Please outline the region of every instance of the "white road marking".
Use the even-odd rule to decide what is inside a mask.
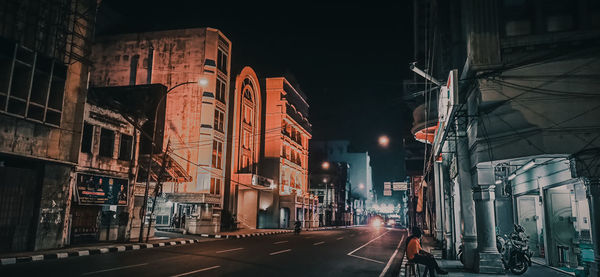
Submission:
[[[287,250],[283,250],[271,253],[268,255],[275,255],[287,252],[289,252],[292,250],[290,249],[285,249]]]
[[[344,238],[345,237],[340,237],[335,240],[340,240]]]
[[[377,263],[384,264],[384,262],[368,258],[364,257],[351,254],[352,255],[347,255],[349,256],[362,259],[365,260]]]
[[[281,241],[275,242],[272,244],[279,244],[288,242],[287,239],[286,241]]]
[[[322,242],[313,243],[313,245],[319,245],[325,243],[324,241],[320,241]]]
[[[123,269],[148,265],[148,263],[141,263],[143,264],[138,264],[126,266],[119,267],[102,270],[95,271],[91,272],[83,273],[82,276],[86,275],[90,275],[100,273],[112,271]]]
[[[241,250],[245,248],[233,248],[235,249],[231,249],[218,251],[215,253],[222,253],[234,251]]]
[[[176,275],[170,276],[173,277],[177,277],[189,275],[200,272],[211,270],[213,269],[220,268],[220,266],[213,266],[211,267],[205,268],[189,272]]]
[[[386,232],[364,244],[363,245],[348,253],[347,255],[352,257],[359,258],[365,260],[382,264],[384,264],[384,262],[372,259],[369,258],[356,255],[354,255],[355,252],[361,249],[369,244],[374,241],[382,237],[390,231],[386,231]]]
[[[388,261],[388,262],[383,270],[379,276],[379,277],[383,277],[387,272],[389,269],[392,262],[394,258],[397,254],[400,246],[402,242],[402,238],[401,238],[393,254]]]

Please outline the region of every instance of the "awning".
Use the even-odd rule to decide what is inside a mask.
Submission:
[[[189,182],[193,180],[191,176],[185,171],[183,167],[174,160],[171,156],[167,154],[166,163],[162,177],[161,182],[175,182],[180,183],[185,182]],[[151,167],[150,182],[157,182],[162,166],[163,154],[159,153],[153,155]],[[147,179],[147,171],[148,164],[149,154],[140,155],[138,160],[139,170],[137,178],[137,182],[145,182]]]

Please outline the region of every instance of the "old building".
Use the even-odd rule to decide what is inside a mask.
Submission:
[[[433,75],[434,83],[422,87],[421,97],[426,100],[415,109],[413,134],[417,139],[432,145],[425,173],[435,184],[436,238],[444,243],[446,255],[454,257],[460,244],[464,246],[465,266],[480,272],[503,272],[495,245],[496,229],[501,235],[510,232],[514,223],[522,224],[530,237],[529,244],[535,255],[550,266],[563,267],[598,277],[600,257],[600,227],[598,223],[600,191],[598,183],[600,179],[598,164],[600,113],[597,108],[600,102],[594,75],[600,72],[599,52],[600,6],[596,1],[463,1],[458,5],[449,1],[415,1],[417,14],[432,14],[430,22],[417,15],[415,37],[424,34],[415,60],[424,58],[428,73]]]
[[[265,149],[264,172],[265,176],[270,177],[277,182],[280,197],[279,224],[280,228],[290,228],[295,221],[301,221],[305,227],[316,226],[318,221],[316,204],[317,200],[314,196],[309,194],[308,179],[308,144],[311,137],[311,125],[308,120],[308,111],[309,107],[306,96],[298,87],[283,77],[266,78],[265,127]]]
[[[75,179],[75,192],[71,209],[71,224],[70,243],[86,242],[108,240],[127,240],[129,236],[127,230],[130,215],[133,204],[131,193],[137,166],[137,154],[139,146],[139,131],[116,110],[102,103],[110,96],[92,90],[88,95],[84,111],[84,119],[79,157]],[[98,97],[104,98],[99,102]]]
[[[228,152],[232,155],[227,160],[230,173],[225,181],[224,194],[229,203],[225,208],[237,223],[236,227],[245,228],[279,228],[279,200],[276,180],[265,177],[263,167],[265,143],[264,115],[265,101],[264,78],[262,84],[257,75],[251,67],[244,67],[236,77],[230,108],[230,136],[227,143],[233,149]]]
[[[90,62],[87,58],[90,54],[97,1],[78,0],[70,1],[1,1],[0,6],[0,66],[0,201],[3,207],[0,211],[0,251],[19,251],[62,247],[68,241],[69,212],[75,176],[73,172],[78,161]]]
[[[158,197],[156,211],[157,225],[171,225],[175,219],[178,227],[190,233],[214,233],[219,231],[223,201],[222,193],[225,176],[225,165],[228,118],[228,98],[230,71],[231,43],[219,30],[209,28],[186,29],[117,35],[99,38],[94,48],[95,69],[91,81],[94,86],[108,86],[131,85],[142,83],[163,83],[168,89],[166,98],[166,114],[164,130],[157,128],[156,136],[164,141],[161,148],[153,153],[159,153],[169,145],[168,155],[178,167],[182,167],[184,171],[192,179],[177,179],[164,182],[162,189],[164,197]]]

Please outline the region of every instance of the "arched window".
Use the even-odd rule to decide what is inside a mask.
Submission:
[[[252,95],[250,91],[251,90],[246,89],[244,92],[244,98],[250,101],[251,102],[253,102]]]

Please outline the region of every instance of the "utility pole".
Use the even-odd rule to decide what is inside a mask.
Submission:
[[[160,191],[162,191],[162,180],[165,170],[166,166],[167,154],[170,144],[170,139],[167,144],[167,146],[163,154],[161,165],[161,168],[158,176],[156,185],[154,189],[154,195],[152,209],[151,211],[149,225],[147,229],[146,239],[145,239],[147,243],[149,237],[150,231],[152,227],[152,219],[155,209],[156,205],[157,197]]]

